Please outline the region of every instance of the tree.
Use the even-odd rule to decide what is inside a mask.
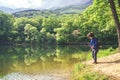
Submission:
[[[27,24],[30,22],[28,21],[29,19],[25,17],[20,17],[22,18],[16,18],[15,22],[14,23],[15,30],[18,32],[16,39],[16,41],[20,42],[24,42],[25,38],[24,32],[24,28],[26,25]]]
[[[54,33],[54,28],[56,28],[60,27],[59,20],[58,19],[53,17],[51,17],[43,19],[43,23],[42,24],[43,28],[45,28],[47,32]]]
[[[120,0],[118,0],[119,8],[120,6]]]
[[[3,13],[4,12],[0,12],[0,41],[4,41],[3,42],[7,41],[10,36],[11,31],[13,26],[14,17],[12,15]]]
[[[38,32],[37,28],[29,24],[25,24],[27,25],[24,27],[24,33],[27,35],[26,40],[26,41],[30,41],[32,43],[34,40],[36,42],[37,41],[39,32]]]
[[[73,36],[72,33],[75,29],[75,27],[73,25],[73,20],[71,19],[72,20],[68,20],[64,23],[62,23],[62,27],[58,28],[55,28],[54,30],[56,33],[56,38],[57,44],[69,44],[71,42],[75,41]]]
[[[30,24],[36,27],[38,30],[39,32],[42,28],[43,18],[39,16],[35,17],[29,19],[29,24]]]
[[[119,50],[120,52],[120,24],[119,20],[116,9],[115,4],[113,0],[109,0],[110,5],[113,16],[115,21],[117,32],[118,36],[118,40]],[[120,2],[120,1],[119,0],[119,2]]]

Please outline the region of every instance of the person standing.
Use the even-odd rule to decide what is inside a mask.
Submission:
[[[90,40],[90,48],[92,52],[92,55],[94,62],[92,63],[97,64],[97,55],[99,48],[99,46],[98,39],[95,37],[93,32],[90,32],[90,34],[89,32],[87,36]]]

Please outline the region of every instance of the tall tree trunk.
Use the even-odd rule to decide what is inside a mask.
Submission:
[[[120,0],[118,0],[119,8],[120,6]]]
[[[110,5],[111,9],[115,22],[117,31],[118,39],[119,51],[120,53],[120,25],[119,20],[116,9],[115,5],[114,0],[109,0]]]

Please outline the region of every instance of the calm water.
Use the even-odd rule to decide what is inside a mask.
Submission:
[[[0,46],[0,78],[1,76],[0,80],[8,80],[6,79],[13,80],[24,80],[21,78],[22,79],[17,79],[18,75],[20,77],[25,77],[30,74],[34,74],[36,77],[39,74],[44,75],[42,74],[47,74],[53,72],[59,71],[63,71],[71,68],[74,64],[83,60],[84,60],[84,57],[80,55],[82,55],[87,52],[88,48],[89,47],[81,46],[47,46],[49,45],[43,46],[30,46],[26,45],[28,46]],[[38,76],[41,78],[43,77]]]

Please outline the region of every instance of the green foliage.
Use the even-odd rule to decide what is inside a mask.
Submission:
[[[59,28],[54,29],[54,30],[56,33],[56,40],[58,44],[68,44],[74,41],[75,43],[78,39],[79,38],[76,39],[77,36],[78,38],[79,32],[76,32],[78,33],[74,35],[74,31],[77,30],[75,31],[80,31],[76,29],[78,28],[76,27],[74,27],[73,24],[73,20],[71,19],[67,20],[65,21],[67,22],[62,22],[61,25],[61,27]]]
[[[53,12],[49,12],[47,9],[45,12],[41,12],[41,14],[45,13],[51,15],[43,15],[31,17],[24,17],[16,18],[11,15],[0,12],[0,37],[3,42],[6,40],[9,42],[18,43],[33,42],[46,43],[69,44],[80,44],[86,42],[88,42],[88,40],[86,37],[87,34],[92,31],[93,32],[94,32],[96,37],[100,40],[102,44],[117,44],[117,34],[112,15],[109,4],[107,0],[101,1],[103,0],[93,0],[93,3],[85,9],[82,13],[76,14],[63,14],[58,16],[58,14]],[[120,11],[118,8],[118,4],[116,1],[118,0],[115,0],[116,5],[118,14],[120,17]],[[31,11],[30,10],[30,14],[34,13],[34,11]],[[35,11],[36,13],[39,13],[39,11]],[[54,10],[57,11],[63,11],[61,10]],[[78,8],[77,5],[76,8]],[[28,12],[29,14],[29,11]],[[24,15],[24,12],[23,13]]]
[[[114,49],[113,47],[110,47],[106,49],[101,49],[99,50],[97,55],[98,57],[99,58],[107,56],[118,52],[118,49]],[[86,58],[88,60],[92,59],[91,54],[91,52],[88,52],[88,54]]]
[[[0,12],[0,42],[4,42],[2,41],[7,42],[9,39],[12,28],[14,20],[13,16],[9,14],[6,14],[2,12]]]
[[[27,25],[24,27],[25,34],[27,35],[26,40],[27,41],[31,41],[29,42],[36,41],[38,38],[38,33],[39,33],[36,27],[33,26],[29,24],[25,24]]]
[[[100,74],[96,72],[92,72],[90,69],[92,68],[90,66],[86,66],[86,64],[82,64],[78,63],[80,64],[76,64],[73,71],[72,70],[72,75],[71,76],[72,80],[108,80],[109,78],[107,76]]]
[[[44,17],[42,26],[46,29],[46,31],[51,33],[55,33],[54,30],[54,28],[56,28],[60,27],[59,20],[57,18],[47,17],[49,18],[45,18]]]
[[[88,18],[87,17],[89,25],[91,23],[92,23],[92,27],[96,27],[96,29],[93,28],[93,31],[91,28],[92,31],[96,33],[96,36],[100,37],[101,41],[103,38],[104,40],[108,39],[114,42],[114,41],[118,39],[114,37],[117,37],[116,29],[114,23],[114,22],[110,8],[109,4],[107,0],[104,1],[100,0],[94,0],[93,5],[92,5],[86,9],[83,15],[87,16]],[[114,35],[110,33],[116,33]],[[88,16],[86,15],[90,15]]]
[[[85,62],[84,64],[80,62],[81,63],[76,64],[72,72],[71,77],[72,80],[109,80],[109,77],[108,77],[97,72],[95,72],[91,71],[91,67],[90,66],[86,66]],[[98,55],[99,59],[101,57],[103,57],[113,54],[117,52],[117,49],[115,49],[111,47],[107,49],[105,49],[99,50]],[[93,58],[92,57],[89,51],[88,53],[85,60],[89,60]]]
[[[21,42],[25,41],[24,28],[25,26],[28,22],[28,18],[22,17],[20,18],[16,18],[14,24],[14,31],[18,32],[17,33],[17,35],[16,33],[17,37],[15,37],[15,39],[17,42]]]
[[[45,28],[42,28],[39,34],[39,41],[42,43],[52,44],[50,43],[54,44],[56,42],[55,39],[55,37],[53,33],[52,35],[49,31],[48,33]]]

